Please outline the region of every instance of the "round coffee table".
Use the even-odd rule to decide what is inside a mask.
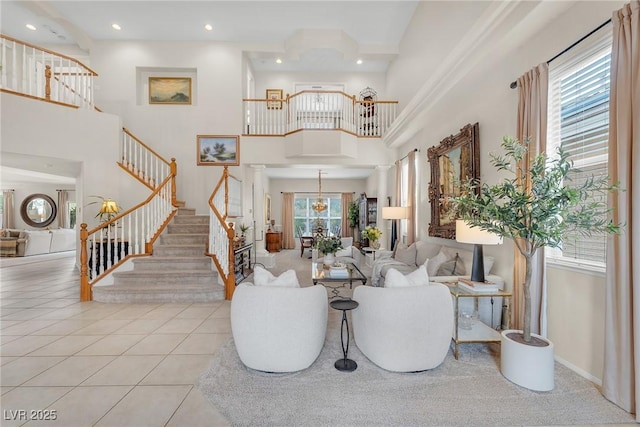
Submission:
[[[334,309],[338,310],[342,310],[343,314],[342,316],[341,333],[341,341],[343,353],[343,358],[338,360],[334,364],[335,368],[341,371],[351,372],[357,369],[357,364],[354,360],[348,359],[348,353],[350,337],[349,336],[349,327],[346,312],[358,307],[358,302],[350,299],[343,299],[330,302],[330,306]],[[346,331],[346,343],[345,340],[345,329]]]

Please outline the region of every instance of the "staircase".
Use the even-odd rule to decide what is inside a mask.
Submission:
[[[207,240],[209,232],[209,216],[195,214],[195,209],[180,208],[165,231],[154,245],[152,256],[133,258],[133,270],[113,273],[113,285],[101,286],[97,283],[93,288],[93,300],[108,303],[194,302],[204,302],[224,300],[224,287],[218,284],[218,274],[212,268],[212,261],[205,254]]]

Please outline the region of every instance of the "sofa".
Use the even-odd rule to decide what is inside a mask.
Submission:
[[[327,326],[328,310],[327,292],[323,286],[304,287],[268,286],[259,286],[247,282],[237,286],[232,299],[230,313],[232,334],[240,360],[249,368],[260,371],[271,372],[292,372],[306,369],[317,359],[324,344]]]
[[[67,251],[74,251],[76,248],[76,238],[77,240],[76,230],[72,229],[31,230],[5,229],[2,236],[6,238],[16,239],[16,256],[27,256],[44,254]]]
[[[473,255],[472,251],[442,245],[420,240],[409,246],[398,244],[394,251],[378,251],[372,268],[371,285],[380,287],[384,285],[385,277],[390,268],[396,269],[405,275],[417,270],[421,265],[425,265],[431,282],[457,282],[459,277],[470,275],[472,267]],[[479,298],[478,314],[480,319],[488,325],[500,326],[502,319],[502,298],[498,297],[494,299]],[[484,255],[484,265],[486,280],[504,286],[504,280],[499,276],[490,274],[495,262],[495,257]],[[474,312],[473,298],[462,298],[459,304],[460,311],[469,312]]]
[[[353,299],[359,302],[359,306],[352,311],[353,332],[356,345],[365,356],[375,364],[384,369],[396,372],[410,372],[427,370],[437,367],[444,361],[450,346],[454,324],[452,302],[448,288],[439,282],[425,285],[405,287],[381,287],[359,286],[354,290]]]

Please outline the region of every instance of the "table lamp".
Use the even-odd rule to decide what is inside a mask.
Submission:
[[[382,219],[388,219],[393,220],[392,225],[391,235],[391,239],[390,244],[392,250],[395,246],[397,235],[397,220],[402,219],[408,219],[408,207],[391,207],[382,207]]]
[[[485,282],[483,250],[483,244],[487,244],[491,245],[502,244],[502,237],[478,227],[473,227],[464,220],[456,220],[456,241],[463,243],[467,243],[474,244],[473,261],[471,276],[471,281],[478,282]]]

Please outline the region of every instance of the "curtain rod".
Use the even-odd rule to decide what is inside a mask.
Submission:
[[[573,48],[577,45],[596,32],[611,22],[611,18],[601,24],[597,27],[562,51],[547,61],[547,64],[549,64],[556,59]],[[517,80],[510,84],[510,89],[515,89],[517,86]]]
[[[400,159],[399,160],[401,161],[407,158],[411,153],[415,152],[419,152],[419,149],[417,148],[415,148],[406,155]]]

